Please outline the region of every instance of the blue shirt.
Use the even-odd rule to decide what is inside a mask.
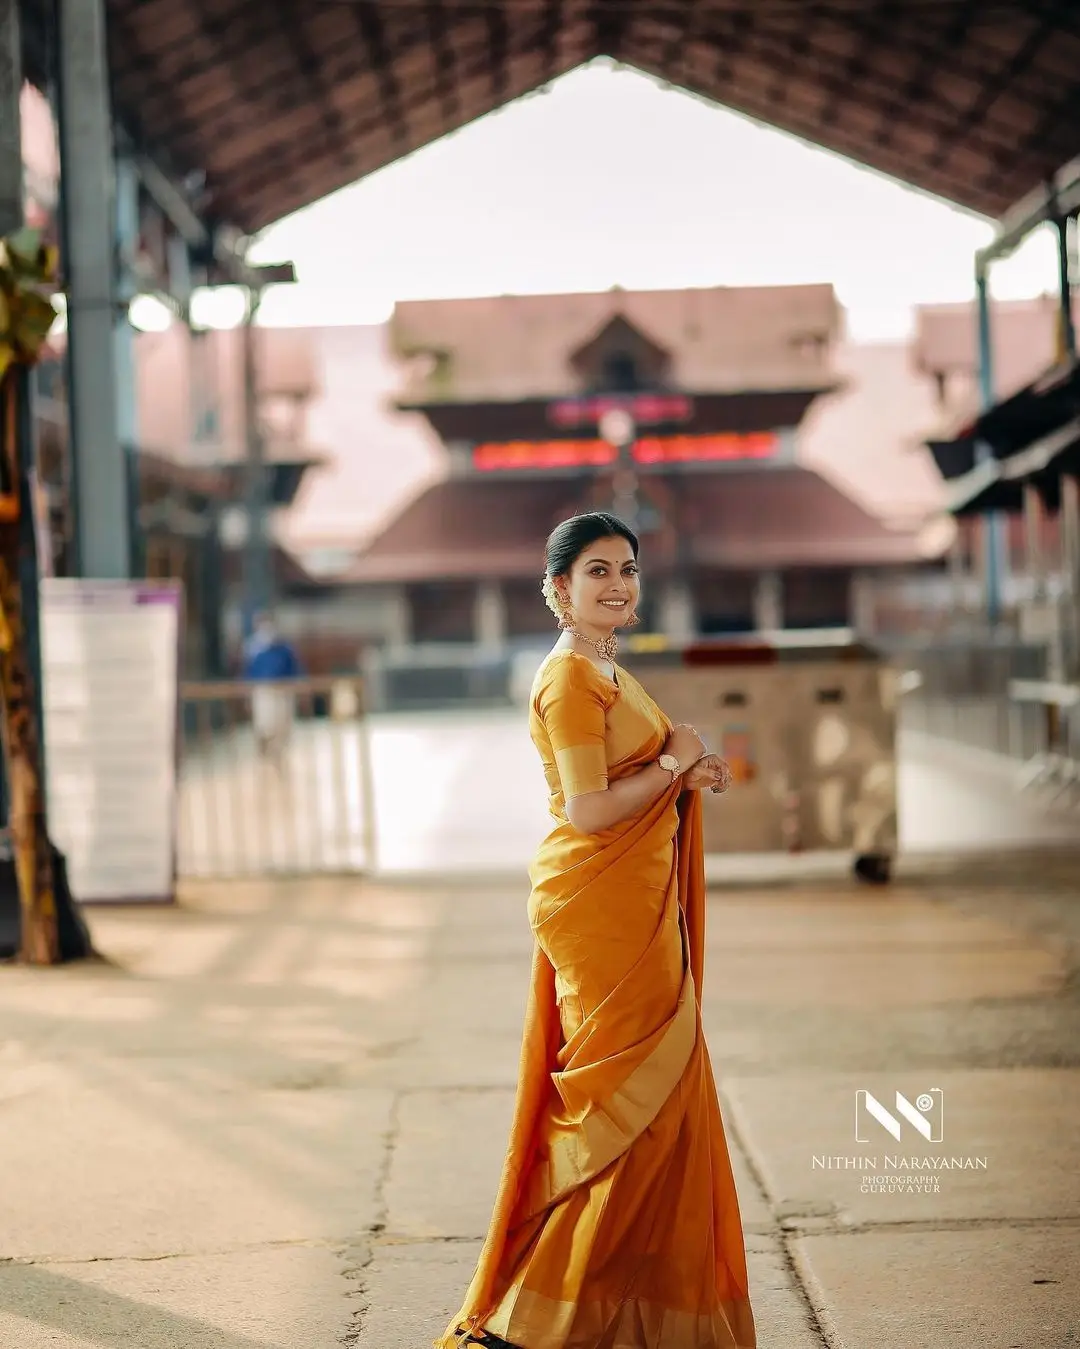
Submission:
[[[261,680],[270,681],[294,678],[300,674],[300,665],[290,645],[283,639],[275,637],[269,640],[254,638],[245,651],[244,677],[250,680]]]

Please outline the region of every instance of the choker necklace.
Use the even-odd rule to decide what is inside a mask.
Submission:
[[[614,633],[603,639],[594,639],[573,628],[568,628],[568,632],[593,646],[601,659],[609,661],[614,664],[618,649],[618,639]]]

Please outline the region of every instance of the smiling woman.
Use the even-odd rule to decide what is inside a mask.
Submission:
[[[690,726],[674,726],[631,674],[617,665],[615,627],[631,625],[640,593],[637,537],[620,519],[604,512],[564,520],[548,540],[543,592],[563,631],[531,687],[530,734],[542,758],[554,825],[530,866],[529,920],[536,940],[514,1118],[500,1188],[486,1242],[466,1300],[437,1349],[486,1344],[491,1349],[753,1349],[756,1344],[738,1202],[700,1015],[705,899],[699,788],[727,786],[727,773]]]

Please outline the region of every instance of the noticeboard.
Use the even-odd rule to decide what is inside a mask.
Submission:
[[[178,583],[103,581],[43,577],[41,585],[41,631],[48,813],[51,838],[66,856],[71,891],[78,902],[170,901],[175,891],[176,861],[178,682],[182,592]]]

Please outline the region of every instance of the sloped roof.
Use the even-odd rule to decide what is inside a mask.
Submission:
[[[781,470],[686,475],[675,486],[682,503],[681,528],[693,537],[693,554],[700,562],[729,568],[825,566],[868,566],[910,563],[924,558],[914,531],[889,527],[824,477],[806,467]]]
[[[400,302],[391,319],[392,344],[403,356],[432,355],[434,368],[424,369],[420,362],[403,398],[419,403],[508,401],[569,395],[580,387],[572,366],[573,356],[619,316],[671,357],[670,380],[674,387],[693,393],[823,389],[831,384],[830,351],[843,317],[831,284],[793,286],[727,287],[661,291],[623,291]]]
[[[835,363],[844,387],[815,401],[797,431],[798,460],[833,482],[877,516],[889,522],[917,524],[942,507],[945,487],[923,440],[941,418],[934,380],[917,369],[909,343],[844,344],[836,353]]]
[[[912,357],[917,369],[945,376],[945,397],[934,419],[924,428],[923,436],[948,439],[981,411],[976,307],[973,302],[918,306]],[[998,399],[1008,398],[1046,372],[1057,359],[1059,311],[1057,298],[1048,295],[1027,300],[994,302],[991,307],[991,339],[994,392]],[[1075,320],[1080,328],[1080,301],[1074,305]]]
[[[913,532],[890,529],[818,474],[802,467],[778,469],[651,475],[642,479],[641,495],[648,496],[650,484],[660,478],[660,492],[672,505],[678,529],[688,540],[692,562],[729,569],[808,566],[869,566],[917,561],[923,557]],[[561,519],[588,509],[597,484],[569,478],[514,479],[496,477],[447,479],[425,488],[360,554],[341,582],[393,582],[490,576],[542,576],[545,537]],[[658,539],[652,556],[663,564],[668,549]],[[650,548],[643,538],[643,556]]]
[[[1080,152],[1080,123],[1074,115],[1080,32],[1072,6],[1052,0],[1037,4],[995,4],[966,0],[903,0],[887,5],[858,0],[705,0],[663,7],[652,0],[528,0],[427,0],[424,4],[387,0],[255,5],[248,0],[108,0],[114,106],[138,144],[155,147],[179,177],[206,175],[200,204],[210,216],[251,233],[599,56],[609,56],[975,210],[996,216]],[[44,79],[53,7],[45,0],[24,0],[26,47],[34,77]]]

